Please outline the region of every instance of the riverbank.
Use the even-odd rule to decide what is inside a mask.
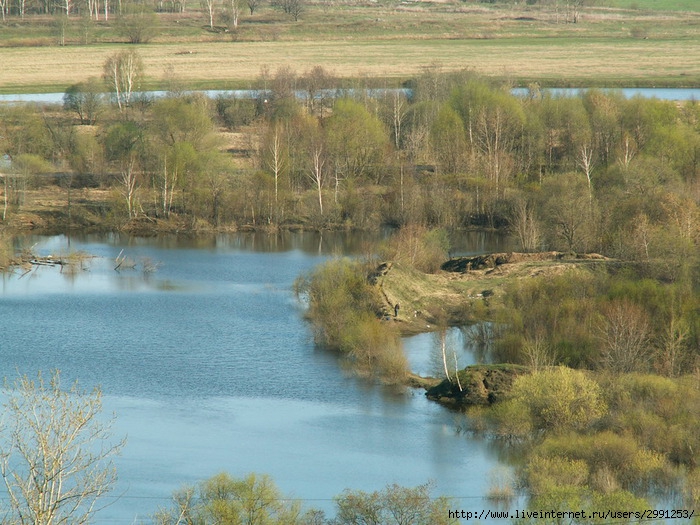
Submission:
[[[72,231],[87,233],[105,233],[116,231],[139,236],[150,236],[162,234],[178,234],[189,235],[242,232],[311,231],[341,231],[350,229],[347,223],[292,221],[277,225],[265,221],[251,222],[230,222],[214,224],[203,218],[172,213],[167,217],[155,217],[143,214],[128,220],[117,203],[120,196],[116,189],[84,187],[68,190],[66,185],[52,185],[24,190],[24,201],[20,210],[8,213],[6,221],[0,221],[0,232],[9,235],[25,234],[54,235]]]
[[[425,332],[443,330],[450,326],[462,326],[491,320],[493,313],[503,306],[507,287],[520,280],[528,280],[538,277],[551,278],[590,272],[596,267],[615,262],[599,254],[581,254],[557,252],[522,253],[510,252],[451,258],[443,263],[439,272],[428,274],[400,264],[382,263],[370,279],[380,291],[383,299],[382,316],[385,323],[389,323],[405,337]],[[459,410],[471,406],[490,405],[506,398],[516,378],[531,371],[531,367],[504,363],[469,366],[460,370],[447,379],[408,374],[405,383],[408,387],[425,390],[428,398],[449,408]]]
[[[395,263],[376,281],[385,301],[385,311],[391,318],[395,305],[399,305],[398,315],[393,318],[402,335],[406,336],[439,329],[444,326],[457,326],[484,320],[489,308],[501,304],[506,285],[516,280],[544,276],[560,276],[569,272],[587,271],[599,264],[605,264],[613,261],[599,254],[579,254],[552,251],[535,253],[497,253],[480,256],[452,258],[444,263],[439,273],[429,274]]]

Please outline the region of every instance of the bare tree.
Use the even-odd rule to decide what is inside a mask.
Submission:
[[[155,13],[150,5],[132,2],[123,2],[118,0],[118,12],[119,14],[116,26],[117,32],[128,40],[132,44],[146,43],[153,37],[158,27]],[[105,6],[109,1],[105,0]]]
[[[284,149],[284,143],[281,124],[276,123],[270,139],[269,140],[267,164],[268,169],[272,172],[274,179],[274,191],[275,215],[277,220],[279,213],[278,202],[279,204],[279,183],[282,173],[286,170],[287,164]]]
[[[567,24],[570,20],[573,24],[578,23],[580,14],[580,8],[584,6],[584,0],[566,0],[566,18]]]
[[[5,221],[7,216],[8,202],[9,202],[8,195],[9,187],[8,180],[8,176],[1,173],[3,181],[3,205],[2,220]]]
[[[54,372],[48,382],[39,373],[35,381],[23,376],[5,386],[4,420],[0,436],[0,472],[6,488],[10,523],[39,525],[78,524],[88,523],[99,508],[97,504],[100,497],[111,490],[116,480],[116,472],[112,460],[124,445],[124,441],[111,442],[111,421],[104,422],[100,416],[102,409],[101,392],[97,389],[87,393],[74,384],[67,390],[62,390],[59,372]]]
[[[602,357],[604,367],[613,371],[623,373],[646,370],[651,349],[650,339],[651,335],[647,312],[640,306],[627,300],[615,300],[604,310],[602,319],[599,325],[599,336],[603,344]]]
[[[299,21],[298,20],[305,6],[303,0],[275,0],[274,4],[280,7],[284,13],[292,16],[295,21]]]
[[[253,15],[256,9],[260,6],[261,2],[261,0],[247,0],[247,5],[249,9],[251,17]]]
[[[238,28],[240,16],[242,8],[242,0],[227,0],[228,21],[229,21],[228,25],[230,30],[235,30]]]
[[[553,366],[555,363],[555,357],[552,349],[544,336],[538,334],[533,337],[526,337],[523,342],[522,350],[526,363],[536,372],[544,368]]]
[[[517,235],[523,250],[527,252],[533,252],[539,249],[541,242],[541,231],[539,223],[537,219],[533,205],[522,199],[514,204],[511,217],[511,226]]]
[[[670,377],[676,377],[682,374],[684,362],[687,355],[687,349],[690,333],[687,325],[674,316],[671,319],[666,329],[661,335],[659,352],[657,366],[659,372]]]
[[[333,76],[321,66],[316,66],[311,69],[306,71],[300,79],[302,85],[306,93],[306,101],[309,112],[313,114],[315,110],[320,109],[320,117],[323,118],[323,109],[325,97],[324,90],[328,90],[334,83]]]
[[[80,119],[81,124],[85,124],[94,125],[103,108],[103,104],[104,96],[102,92],[104,88],[102,83],[97,78],[90,78],[87,81],[75,84],[67,88],[63,98],[64,109],[75,111]]]
[[[393,92],[392,117],[392,124],[394,139],[394,144],[396,149],[399,150],[401,145],[401,129],[403,121],[407,113],[408,107],[406,96],[404,93],[397,89]]]
[[[163,168],[160,182],[161,184],[161,199],[162,209],[164,217],[170,217],[175,190],[178,180],[178,171],[177,167],[171,167],[169,170],[167,155],[163,158]]]
[[[65,16],[65,17],[69,17],[73,9],[73,4],[72,0],[61,0],[59,4],[59,8],[64,12]]]
[[[215,0],[201,0],[202,7],[206,12],[208,16],[209,24],[208,24],[210,29],[213,29],[213,20],[215,8]]]
[[[99,20],[99,0],[85,0],[86,6],[88,11],[88,15],[90,20]]]
[[[319,205],[320,214],[323,215],[323,207],[322,188],[325,178],[325,172],[324,168],[325,164],[325,157],[324,148],[321,143],[317,143],[312,147],[311,156],[312,164],[310,169],[308,175],[316,187]]]
[[[68,26],[69,21],[68,16],[62,13],[58,12],[53,16],[52,25],[52,32],[56,38],[56,44],[60,46],[66,46],[66,33]],[[66,8],[70,7],[67,4]]]
[[[130,105],[132,94],[139,84],[143,73],[143,64],[140,55],[134,49],[117,53],[108,58],[103,67],[105,81],[114,93],[117,104],[121,111]]]
[[[589,144],[585,144],[580,147],[577,162],[578,166],[582,169],[587,179],[589,194],[589,198],[592,202],[593,197],[592,182],[591,178],[593,166],[593,148]]]
[[[447,358],[447,330],[446,326],[442,326],[440,333],[440,343],[442,362],[445,376],[448,381],[452,382],[449,372]]]
[[[303,0],[288,0],[289,4],[289,14],[291,14],[294,20],[294,21],[298,21],[300,17],[304,10],[305,6]]]
[[[136,166],[136,160],[135,155],[131,155],[123,162],[120,170],[118,179],[121,186],[120,190],[126,202],[129,219],[137,217],[136,199],[136,195],[138,187],[138,180]]]

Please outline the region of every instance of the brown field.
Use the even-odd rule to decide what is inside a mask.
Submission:
[[[418,41],[318,42],[273,42],[158,44],[139,46],[147,76],[151,82],[158,82],[170,66],[181,81],[221,86],[228,82],[244,83],[259,77],[262,66],[267,66],[273,71],[280,66],[287,65],[300,72],[319,64],[341,77],[363,77],[408,78],[420,72],[421,68],[437,62],[446,70],[467,68],[484,75],[510,77],[517,81],[524,79],[560,80],[575,82],[591,78],[635,81],[647,77],[662,76],[692,83],[700,79],[700,48],[689,49],[674,42],[633,41],[612,48],[608,42],[586,42],[576,46],[556,45],[546,41],[520,42],[516,45],[508,42],[485,40],[422,40]],[[66,86],[101,74],[103,62],[120,46],[37,48],[1,49],[3,68],[0,86],[4,91],[29,86]],[[49,64],[46,60],[47,53],[52,56]]]
[[[147,87],[157,87],[169,67],[188,86],[217,88],[246,87],[259,76],[262,67],[290,66],[299,73],[319,64],[341,78],[364,77],[387,79],[408,79],[427,65],[440,64],[444,70],[469,69],[485,75],[509,78],[520,84],[533,80],[553,84],[694,86],[700,83],[700,13],[657,13],[591,8],[582,13],[579,24],[565,24],[552,9],[466,7],[448,2],[444,4],[419,4],[392,9],[367,7],[333,8],[310,7],[305,17],[295,24],[269,12],[268,18],[243,19],[236,41],[228,34],[204,30],[196,13],[177,21],[171,14],[160,18],[162,32],[150,43],[136,47],[144,59]],[[112,37],[104,36],[92,45],[38,46],[31,42],[18,43],[17,38],[0,42],[0,92],[62,90],[70,84],[100,75],[106,58],[129,44],[107,43]]]

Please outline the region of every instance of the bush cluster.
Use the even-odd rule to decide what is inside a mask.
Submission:
[[[398,329],[391,322],[382,320],[382,299],[379,289],[369,283],[368,278],[371,266],[362,262],[348,259],[333,259],[319,266],[306,276],[299,279],[296,284],[297,293],[308,301],[308,316],[312,323],[317,344],[338,351],[350,361],[354,369],[364,375],[374,375],[392,383],[402,383],[408,369],[407,362],[401,346]]]

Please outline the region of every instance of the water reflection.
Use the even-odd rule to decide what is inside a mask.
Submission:
[[[45,253],[62,254],[82,249],[86,246],[105,245],[122,249],[141,248],[168,250],[185,249],[220,251],[234,250],[258,253],[276,253],[296,251],[311,255],[358,255],[369,253],[376,243],[386,239],[393,234],[394,228],[384,228],[375,232],[354,232],[350,231],[330,232],[300,231],[281,231],[271,234],[264,232],[244,232],[223,234],[183,235],[161,235],[150,237],[137,237],[119,232],[103,234],[75,233],[70,235],[44,236],[29,235],[14,237],[13,246],[17,252],[34,247]],[[450,233],[451,256],[465,256],[485,253],[513,251],[516,247],[513,237],[492,232],[478,231],[455,231]]]
[[[449,374],[453,374],[456,368],[462,369],[467,366],[492,362],[493,358],[490,343],[483,344],[480,338],[480,334],[490,332],[490,323],[480,323],[469,326],[461,327],[450,327],[442,331],[438,330],[433,332],[418,334],[403,339],[403,346],[413,372],[423,376],[438,377],[445,377],[445,366],[442,349],[444,339],[445,357]]]
[[[15,242],[15,249],[20,250],[40,242],[43,249],[65,249],[71,241],[79,246],[105,243],[119,248],[133,248],[146,247],[166,250],[173,249],[222,250],[226,251],[235,250],[259,253],[289,252],[297,250],[305,254],[320,255],[342,254],[347,255],[364,253],[369,245],[386,238],[391,234],[391,228],[374,232],[344,232],[282,231],[275,233],[258,232],[244,232],[224,234],[180,235],[161,235],[150,237],[137,237],[119,232],[104,234],[72,234],[70,238],[64,235],[55,236],[49,243],[43,236],[30,236],[18,237]]]

